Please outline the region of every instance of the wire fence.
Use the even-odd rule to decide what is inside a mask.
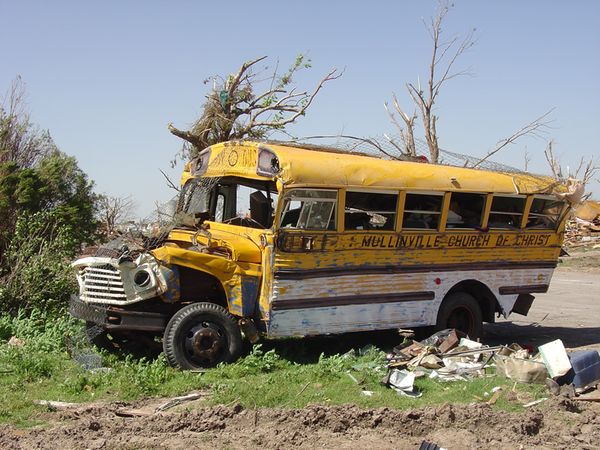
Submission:
[[[322,146],[341,151],[346,151],[352,153],[360,153],[384,159],[403,159],[399,147],[403,148],[402,139],[398,136],[387,136],[360,138],[345,136],[316,136],[301,138],[296,141],[296,145],[304,143],[313,146]],[[440,149],[438,164],[507,173],[525,173],[521,170],[501,163],[488,160],[481,162],[483,158]],[[429,148],[425,140],[415,139],[415,149],[418,157],[430,158]]]

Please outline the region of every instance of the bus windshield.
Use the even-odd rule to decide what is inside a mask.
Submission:
[[[209,220],[229,224],[255,228],[271,228],[273,221],[273,217],[278,196],[275,183],[232,177],[223,177],[221,178],[204,178],[197,180],[190,180],[184,187],[180,196],[178,211],[188,216],[197,216],[205,214]]]

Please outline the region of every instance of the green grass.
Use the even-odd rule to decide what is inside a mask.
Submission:
[[[101,400],[132,400],[148,396],[171,395],[195,389],[203,385],[197,374],[175,370],[168,367],[163,357],[152,360],[135,358],[130,355],[102,355],[104,366],[111,370],[105,372],[93,373],[83,368],[70,356],[93,352],[84,346],[83,329],[80,323],[67,317],[54,318],[35,311],[31,317],[20,316],[15,318],[4,316],[0,318],[0,422],[8,422],[23,426],[37,424],[37,416],[47,408],[33,404],[33,400],[47,400],[71,402],[89,402]],[[25,343],[22,347],[11,346],[6,343],[14,335]]]
[[[319,355],[305,341],[299,340],[254,347],[245,357],[233,364],[220,366],[202,373],[182,372],[168,367],[162,355],[155,359],[137,359],[130,355],[110,355],[102,352],[103,365],[110,371],[93,373],[84,369],[71,358],[73,354],[91,351],[83,345],[83,332],[81,324],[67,317],[54,318],[35,311],[31,317],[0,317],[0,421],[25,426],[39,424],[48,408],[33,404],[34,399],[73,402],[86,402],[120,400],[130,401],[146,397],[176,395],[195,390],[209,390],[212,394],[206,401],[206,405],[239,403],[248,408],[267,407],[301,407],[311,404],[354,404],[364,407],[412,408],[445,403],[469,403],[488,399],[493,387],[503,385],[510,391],[514,384],[509,380],[497,377],[481,378],[466,382],[443,383],[426,378],[418,378],[415,385],[424,394],[418,399],[404,397],[378,383],[385,374],[384,353],[374,348],[361,352],[354,351],[344,354]],[[530,400],[544,396],[543,386],[516,385],[518,393]],[[510,401],[503,394],[494,407],[509,410],[520,410],[522,402]],[[7,341],[13,335],[24,341],[24,347],[8,346]],[[363,389],[374,394],[369,397],[362,394]]]
[[[445,403],[469,403],[489,399],[494,386],[505,386],[505,391],[512,390],[514,383],[504,378],[493,376],[461,382],[440,382],[425,377],[416,379],[415,385],[422,393],[422,397],[414,399],[403,396],[380,384],[381,378],[385,375],[384,354],[374,349],[361,356],[337,356],[321,357],[317,363],[305,364],[294,363],[281,358],[272,350],[263,354],[263,358],[269,361],[269,369],[258,371],[254,362],[262,352],[259,347],[243,361],[209,371],[204,375],[204,381],[212,385],[213,393],[210,404],[228,404],[238,402],[248,408],[281,406],[290,407],[301,407],[311,404],[355,404],[362,407],[390,407],[403,409]],[[544,396],[544,386],[518,385],[514,388],[529,399],[536,399]],[[510,410],[522,409],[519,403],[507,401],[504,394],[495,405],[501,409]],[[372,391],[372,396],[363,395],[361,391]],[[247,359],[253,360],[249,369]]]

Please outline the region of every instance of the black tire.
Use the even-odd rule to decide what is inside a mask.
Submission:
[[[184,307],[172,316],[165,330],[163,340],[163,349],[169,365],[186,370],[213,367],[222,362],[228,363],[236,360],[241,355],[243,347],[242,335],[235,318],[221,306],[211,303],[195,303]]]
[[[449,328],[454,328],[467,334],[470,339],[476,339],[481,336],[483,328],[482,312],[476,299],[468,293],[462,292],[455,292],[447,296],[443,301],[439,309],[437,318],[436,329],[441,330]]]

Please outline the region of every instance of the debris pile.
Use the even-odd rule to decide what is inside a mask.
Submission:
[[[582,219],[576,218],[567,222],[565,237],[565,245],[570,248],[585,247],[600,248],[600,218],[593,221],[586,221]]]
[[[539,347],[538,352],[534,354],[533,349],[524,348],[517,344],[494,346],[488,346],[472,340],[458,330],[448,329],[439,332],[422,341],[415,341],[410,334],[402,333],[405,339],[386,356],[388,372],[381,382],[405,396],[416,398],[422,396],[414,384],[415,380],[420,377],[428,377],[442,382],[463,380],[467,381],[477,377],[500,375],[519,383],[532,383],[545,384],[553,395],[572,391],[572,397],[595,388],[600,382],[600,356],[595,349],[568,354],[560,340],[550,342]],[[493,394],[497,397],[501,394],[499,390]]]
[[[565,241],[565,245],[570,248],[581,247],[585,247],[589,246],[593,248],[600,248],[600,203],[593,201],[587,201],[578,207],[574,214],[574,218],[568,221],[566,226]]]

